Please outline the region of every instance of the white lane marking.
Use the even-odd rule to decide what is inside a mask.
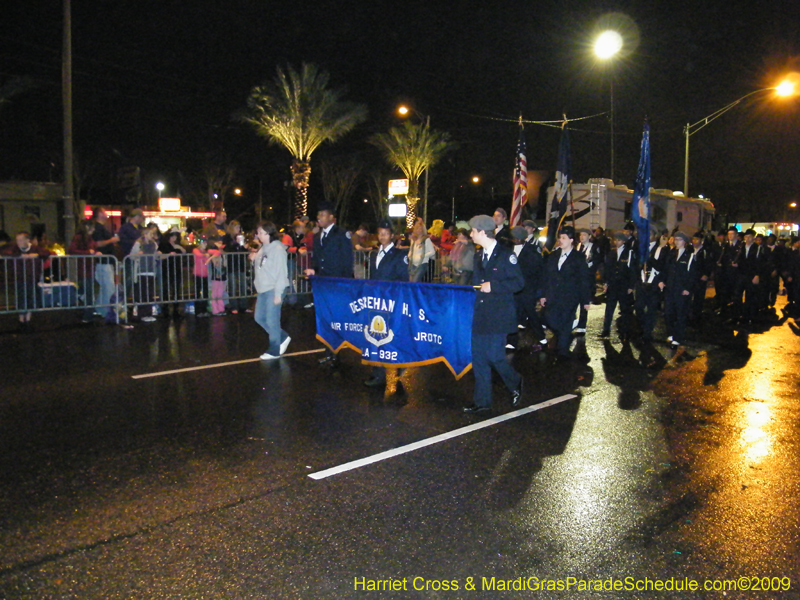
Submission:
[[[249,359],[192,367],[137,375],[133,375],[131,379],[141,379],[201,370],[229,366],[254,362],[259,362],[263,359],[257,358]],[[317,353],[325,351],[325,348],[290,353],[282,355],[281,358]],[[271,361],[262,361],[265,362],[273,362]]]
[[[534,412],[577,397],[575,394],[567,394],[550,400],[489,419],[400,447],[314,473],[307,475],[311,478],[317,480],[325,478],[403,454],[417,450],[421,448],[461,436],[465,434]]]

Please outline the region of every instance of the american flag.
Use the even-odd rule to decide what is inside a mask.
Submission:
[[[517,151],[516,167],[514,171],[513,184],[514,191],[510,223],[511,227],[519,225],[522,219],[522,208],[527,202],[527,175],[526,146],[524,134],[524,130],[520,126],[520,132]]]

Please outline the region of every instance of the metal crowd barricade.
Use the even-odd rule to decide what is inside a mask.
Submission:
[[[0,257],[0,313],[15,314],[34,312],[73,310],[83,310],[83,320],[89,320],[97,313],[118,322],[116,291],[117,261],[114,256],[97,255],[52,255],[46,258]]]

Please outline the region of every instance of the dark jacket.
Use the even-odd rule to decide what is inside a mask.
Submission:
[[[514,294],[523,288],[525,283],[516,255],[508,248],[497,242],[485,267],[483,263],[483,248],[475,252],[473,275],[473,285],[477,286],[485,282],[490,282],[492,290],[488,293],[476,291],[473,325],[473,333],[484,334],[510,333],[517,330],[517,315]]]
[[[763,277],[765,273],[766,261],[766,253],[762,247],[755,243],[751,244],[749,251],[744,243],[741,243],[738,261],[739,268],[738,271],[739,275],[749,282],[756,276]]]
[[[314,236],[313,245],[313,253],[311,266],[317,276],[352,278],[354,262],[353,255],[353,247],[350,239],[345,231],[334,224],[331,228],[328,235],[322,240],[323,229]]]
[[[658,249],[658,242],[650,248],[647,260],[640,270],[639,279],[637,283],[644,284],[656,284],[663,279],[666,270],[666,266],[670,251],[668,246],[662,247],[660,252],[658,252],[658,257],[655,256]]]
[[[590,286],[587,263],[584,256],[574,249],[569,254],[559,271],[558,264],[562,251],[558,248],[549,254],[545,263],[545,278],[542,297],[546,299],[546,308],[562,308],[566,310],[574,310],[580,305],[588,305],[591,301]]]
[[[511,235],[510,228],[504,224],[499,231],[495,232],[495,238],[500,244],[509,248],[513,247],[514,243],[513,239]]]
[[[665,293],[670,296],[682,296],[684,291],[692,292],[695,284],[700,275],[697,261],[691,260],[693,252],[686,247],[679,259],[678,256],[678,250],[674,249],[670,252],[666,266],[666,271],[661,280],[666,283]]]
[[[517,294],[533,300],[540,298],[543,279],[544,269],[544,259],[534,246],[524,243],[518,257],[518,264],[523,275],[524,281],[524,288]]]
[[[640,271],[638,257],[635,246],[624,244],[621,255],[616,248],[612,248],[609,252],[606,257],[604,273],[604,282],[609,288],[620,289],[634,289]]]
[[[409,279],[408,264],[408,256],[407,252],[399,249],[394,245],[381,259],[380,265],[376,267],[377,258],[381,248],[370,253],[369,261],[370,263],[370,279],[385,281],[403,281],[407,282]]]
[[[598,243],[592,242],[591,248],[588,251],[588,256],[585,244],[578,244],[577,250],[586,257],[587,265],[590,275],[590,279],[594,280],[595,277],[600,265],[603,260],[603,256],[602,249]]]

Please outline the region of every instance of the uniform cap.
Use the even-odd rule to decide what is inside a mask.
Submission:
[[[614,236],[615,241],[616,240],[623,241],[627,241],[628,237],[625,233],[619,232],[617,232]]]
[[[390,231],[393,231],[393,227],[391,222],[388,220],[383,220],[378,222],[377,227],[379,229],[386,229]]]
[[[521,223],[523,227],[527,227],[538,228],[534,220],[525,220]]]
[[[687,234],[679,231],[675,233],[674,233],[673,237],[683,239],[685,243],[686,242],[688,243],[690,240]]]
[[[470,228],[485,231],[493,231],[495,228],[495,224],[491,216],[485,215],[478,215],[471,218],[469,222]]]
[[[516,226],[511,229],[511,235],[515,240],[524,241],[527,237],[528,234],[526,229],[521,226]]]

